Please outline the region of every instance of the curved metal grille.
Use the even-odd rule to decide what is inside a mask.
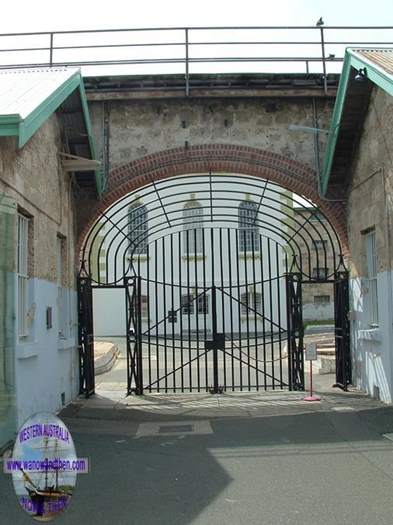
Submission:
[[[159,239],[182,232],[182,252],[199,254],[202,244],[202,238],[210,229],[228,228],[239,233],[240,250],[251,251],[258,249],[258,236],[278,244],[286,253],[288,268],[302,274],[304,280],[323,281],[330,280],[339,269],[344,269],[339,238],[329,221],[310,200],[286,190],[273,182],[237,175],[214,175],[206,174],[173,178],[149,185],[138,191],[125,196],[107,210],[99,219],[88,235],[83,250],[84,269],[97,285],[121,284],[125,276],[140,275],[140,262],[147,253]]]

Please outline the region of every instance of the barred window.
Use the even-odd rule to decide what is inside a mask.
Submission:
[[[184,294],[181,299],[181,309],[183,315],[193,315],[195,312],[195,303],[196,305],[198,315],[204,315],[209,313],[209,297],[205,294],[199,295],[197,299],[196,299],[194,294]]]
[[[149,307],[148,296],[146,295],[141,295],[141,317],[143,318],[147,318],[149,315]]]
[[[255,224],[258,210],[258,206],[254,201],[245,200],[240,203],[238,209],[239,240],[239,248],[240,252],[255,251],[259,251],[258,226]]]
[[[131,255],[138,254],[147,254],[148,238],[148,214],[146,206],[141,204],[134,204],[129,207],[129,218],[128,233],[130,241],[130,248],[129,248]]]
[[[261,314],[262,310],[262,297],[261,293],[247,292],[241,294],[241,315],[253,315],[255,311],[256,313]]]
[[[208,302],[209,297],[205,294],[202,295],[197,298],[197,304],[198,314],[208,314],[209,312],[209,300]]]
[[[316,249],[319,250],[326,250],[327,248],[327,240],[323,240],[319,239],[313,241]]]
[[[317,295],[319,296],[314,296],[314,304],[317,305],[323,305],[330,304],[330,296],[328,295]]]
[[[182,295],[181,300],[181,310],[183,315],[194,314],[194,298],[192,294],[185,294],[187,295]]]
[[[203,218],[203,209],[200,203],[196,200],[194,196],[192,195],[190,200],[184,205],[183,212],[183,251],[185,255],[192,255],[201,254],[203,251],[203,232],[202,228]]]
[[[311,213],[309,220],[313,222],[325,222],[326,220],[323,214],[317,211]]]
[[[328,268],[324,267],[315,267],[313,268],[312,277],[314,279],[323,280],[327,279],[328,275]]]
[[[365,307],[368,323],[371,326],[377,326],[379,321],[378,306],[377,277],[376,239],[375,230],[373,230],[365,234],[364,234],[366,258],[366,281],[367,293],[365,297]]]
[[[18,298],[18,333],[19,337],[26,337],[28,334],[28,306],[29,302],[28,291],[29,280],[28,273],[28,239],[29,219],[22,215],[18,214],[18,239],[17,262],[17,276]]]

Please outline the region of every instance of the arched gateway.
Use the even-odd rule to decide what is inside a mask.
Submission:
[[[240,158],[237,168],[225,173],[223,164],[213,166],[204,172],[194,164],[195,173],[179,174],[173,167],[153,179],[140,174],[138,187],[136,177],[120,180],[119,172],[113,175],[112,186],[97,215],[81,245],[82,265],[78,281],[81,364],[81,392],[94,393],[93,324],[93,290],[121,290],[122,300],[109,295],[100,306],[107,309],[106,323],[123,317],[127,351],[127,393],[203,391],[217,393],[226,390],[304,389],[302,287],[329,282],[334,287],[336,336],[336,379],[339,386],[346,388],[350,380],[348,312],[348,286],[341,239],[338,234],[340,215],[339,207],[334,204],[324,203],[334,220],[328,218],[315,203],[319,199],[312,185],[300,195],[293,189],[306,187],[300,168],[294,174],[295,184],[288,184],[288,165],[279,185],[265,157],[264,174],[250,174]],[[262,159],[250,156],[248,164],[260,165]]]

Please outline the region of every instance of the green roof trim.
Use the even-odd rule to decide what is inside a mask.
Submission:
[[[89,111],[82,77],[79,71],[77,71],[54,91],[31,112],[28,116],[23,119],[20,115],[15,114],[5,115],[0,115],[0,136],[14,136],[18,137],[18,147],[23,147],[34,134],[43,124],[77,88],[79,91],[90,151],[92,160],[97,160],[95,147]],[[95,177],[96,187],[99,197],[105,189],[105,182],[102,170],[95,170]]]
[[[89,110],[88,105],[86,94],[82,78],[79,73],[80,78],[79,91],[81,99],[82,109],[84,114],[86,127],[88,138],[92,159],[96,160],[97,159],[95,147],[95,142],[93,136]],[[95,173],[96,186],[98,195],[101,196],[105,189],[106,183],[105,176],[102,169],[97,169]]]
[[[19,125],[20,119],[19,115],[0,115],[0,136],[18,136],[19,132]]]
[[[20,120],[19,127],[19,135],[18,146],[22,148],[32,136],[42,125],[56,110],[64,101],[79,85],[81,81],[80,73],[78,71],[54,91],[25,118]]]
[[[335,104],[329,132],[326,152],[321,176],[320,185],[322,194],[326,195],[327,188],[330,176],[335,152],[347,91],[351,68],[358,70],[365,67],[367,71],[367,78],[390,95],[393,96],[393,77],[382,68],[377,65],[363,56],[357,54],[355,50],[348,48],[346,51]]]

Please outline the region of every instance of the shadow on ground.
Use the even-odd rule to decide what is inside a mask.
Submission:
[[[391,524],[393,512],[393,443],[381,435],[386,432],[393,432],[393,409],[362,398],[362,404],[343,413],[333,410],[334,404],[310,410],[295,402],[289,414],[285,405],[273,407],[267,403],[252,414],[242,417],[212,410],[210,418],[199,414],[171,414],[126,407],[121,409],[70,407],[60,414],[72,432],[79,456],[91,458],[91,472],[78,478],[75,495],[68,511],[56,521],[60,524],[98,523],[102,525],[117,524],[175,525],[198,524],[313,524]],[[2,474],[0,481],[2,516],[9,516],[6,522],[15,525],[32,522],[17,507],[10,480]],[[159,433],[137,437],[141,422],[182,425],[183,431],[168,435]],[[201,435],[184,431],[185,425],[203,420],[210,424],[211,433]],[[347,397],[349,403],[356,396]]]

